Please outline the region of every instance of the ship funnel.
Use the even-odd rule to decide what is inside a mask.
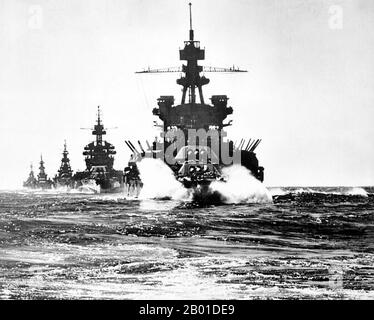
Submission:
[[[193,4],[189,3],[189,7],[190,21],[190,28],[189,33],[190,41],[193,41],[194,39],[194,32],[192,28],[192,5]]]

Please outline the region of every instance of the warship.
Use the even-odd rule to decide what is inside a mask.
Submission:
[[[73,188],[74,186],[73,174],[73,170],[71,169],[70,160],[68,156],[69,152],[67,150],[66,140],[64,143],[64,149],[62,154],[63,156],[61,160],[61,164],[59,169],[56,175],[53,180],[54,187],[57,188],[64,187]]]
[[[45,172],[44,162],[42,156],[42,154],[40,160],[39,172],[37,176],[37,178],[35,178],[32,164],[30,166],[30,171],[29,176],[25,182],[23,183],[23,187],[31,189],[51,189],[53,185],[53,184],[52,180],[48,178],[47,174]]]
[[[106,130],[103,125],[100,112],[100,107],[98,105],[97,122],[92,130],[92,133],[95,137],[95,141],[93,141],[84,147],[83,155],[85,156],[86,169],[84,171],[76,172],[73,177],[75,188],[84,188],[86,187],[102,193],[111,192],[120,192],[123,188],[123,171],[113,169],[114,157],[112,157],[116,154],[115,147],[111,144],[103,139],[103,135],[106,135]],[[97,186],[99,190],[96,189]]]
[[[211,81],[205,76],[205,72],[225,72],[229,73],[248,72],[235,66],[228,68],[204,67],[197,63],[201,60],[205,60],[205,49],[201,48],[200,41],[194,40],[194,31],[192,27],[192,15],[190,2],[189,7],[190,28],[189,33],[189,40],[184,41],[184,48],[179,50],[179,57],[181,61],[186,61],[181,68],[149,69],[135,72],[139,74],[174,72],[180,73],[181,77],[175,82],[182,87],[182,95],[180,104],[176,104],[174,96],[160,96],[157,100],[158,107],[153,109],[153,115],[158,117],[162,121],[161,125],[155,124],[163,129],[160,139],[155,139],[152,144],[146,141],[147,148],[143,148],[143,144],[138,140],[139,149],[129,140],[125,141],[131,153],[130,159],[124,173],[124,181],[128,192],[142,188],[142,183],[138,165],[144,158],[151,158],[160,159],[170,167],[176,178],[187,188],[203,188],[213,181],[225,179],[222,173],[222,168],[238,163],[248,169],[255,178],[262,182],[264,178],[264,168],[259,164],[255,151],[262,139],[243,139],[239,141],[225,140],[226,133],[224,129],[232,124],[232,120],[225,123],[226,118],[233,113],[233,108],[227,105],[229,98],[225,95],[214,95],[210,98],[211,104],[207,103],[203,94],[203,87]],[[231,158],[231,162],[226,160]]]
[[[27,188],[36,189],[51,189],[53,185],[53,184],[52,180],[48,178],[47,174],[45,172],[44,162],[42,156],[41,154],[39,170],[39,175],[38,173],[37,178],[35,178],[32,165],[31,163],[30,170],[31,168],[28,179],[23,183],[23,187]]]
[[[38,188],[45,189],[51,189],[53,184],[52,180],[48,178],[47,174],[45,172],[44,162],[41,154],[41,157],[39,169],[39,173],[37,176]]]
[[[30,171],[29,176],[25,182],[23,183],[23,187],[28,188],[34,189],[38,188],[38,181],[35,177],[33,169],[33,165],[31,163],[30,167]]]

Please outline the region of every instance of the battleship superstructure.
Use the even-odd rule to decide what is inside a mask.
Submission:
[[[69,152],[67,150],[66,140],[64,143],[64,149],[62,154],[63,156],[61,160],[61,164],[56,176],[55,175],[54,181],[54,185],[56,188],[61,187],[72,187],[74,186],[73,175],[73,170],[71,169],[70,160],[68,156]]]
[[[92,133],[95,137],[95,141],[93,141],[84,147],[83,155],[85,156],[86,169],[85,171],[77,172],[73,177],[75,183],[75,187],[78,187],[93,183],[100,186],[100,192],[108,192],[119,191],[123,186],[123,171],[118,171],[113,168],[114,158],[113,156],[116,154],[115,147],[111,144],[103,139],[103,135],[106,135],[106,131],[102,123],[100,112],[100,107],[98,107],[97,123],[94,126]]]
[[[137,163],[146,157],[159,158],[169,165],[176,177],[180,181],[187,187],[194,187],[204,185],[209,185],[212,180],[222,180],[221,171],[223,167],[232,164],[226,161],[225,153],[232,158],[239,159],[239,163],[251,171],[252,175],[262,182],[264,178],[264,168],[259,166],[257,158],[254,152],[261,141],[260,139],[250,139],[246,142],[243,138],[238,144],[228,140],[224,140],[226,133],[223,129],[231,125],[231,121],[224,123],[227,116],[233,113],[232,107],[228,106],[228,97],[224,95],[214,95],[210,98],[211,104],[206,103],[203,93],[203,86],[209,84],[209,79],[205,77],[204,72],[247,72],[238,68],[206,68],[199,65],[198,61],[205,59],[205,49],[201,48],[199,41],[194,40],[194,32],[192,25],[191,3],[190,8],[190,21],[189,40],[184,42],[184,48],[179,50],[179,59],[186,62],[181,68],[149,69],[137,73],[179,72],[184,74],[177,81],[178,85],[182,86],[182,96],[179,104],[175,104],[175,96],[161,96],[157,100],[158,107],[153,109],[153,114],[162,121],[163,137],[160,142],[156,140],[150,145],[147,140],[147,149],[146,151],[138,140],[140,151],[129,141],[125,141],[132,153],[128,166],[125,170],[125,182],[128,188],[141,185]],[[200,133],[202,130],[208,134],[204,136],[191,136],[191,132]]]

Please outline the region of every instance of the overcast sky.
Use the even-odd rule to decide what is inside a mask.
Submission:
[[[207,74],[211,81],[204,89],[206,99],[214,94],[228,94],[233,111],[233,126],[227,130],[230,138],[263,138],[256,155],[265,169],[265,184],[271,186],[302,185],[374,185],[374,179],[374,36],[374,0],[201,0],[193,2],[193,23],[196,38],[206,50],[206,60],[200,64],[217,67],[236,65],[248,70],[246,74]],[[108,131],[107,140],[115,145],[118,154],[114,163],[117,169],[124,169],[129,156],[123,139],[150,140],[159,133],[153,126],[152,110],[159,95],[174,95],[180,100],[180,87],[174,83],[179,74],[161,75],[134,75],[135,71],[148,67],[171,67],[180,65],[178,50],[188,38],[188,0],[0,0],[0,188],[21,186],[28,174],[31,161],[36,168],[42,152],[48,174],[53,177],[59,167],[64,138],[66,139],[73,169],[84,169],[83,147],[92,139],[90,131],[80,129],[94,125],[97,105],[102,105],[104,125],[119,128]]]

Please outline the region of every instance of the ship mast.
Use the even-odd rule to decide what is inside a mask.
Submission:
[[[189,31],[190,37],[190,41],[193,41],[194,36],[194,32],[192,28],[192,5],[193,4],[189,3],[189,7],[190,19],[190,33]]]
[[[204,76],[200,76],[200,72],[221,72],[230,73],[247,72],[247,70],[243,70],[233,65],[234,66],[226,68],[218,67],[206,67],[198,65],[198,60],[205,60],[205,49],[200,49],[200,41],[194,41],[194,32],[192,24],[192,4],[189,2],[189,19],[190,25],[189,36],[189,40],[184,42],[185,47],[180,52],[180,60],[186,60],[188,65],[182,65],[182,67],[171,67],[159,69],[153,69],[149,68],[145,70],[135,72],[139,74],[152,73],[164,73],[175,72],[186,74],[176,81],[177,83],[183,87],[182,94],[181,105],[186,104],[186,96],[188,91],[188,104],[196,104],[196,89],[198,89],[199,96],[201,104],[205,104],[202,89],[203,86],[209,83],[209,79]]]
[[[71,177],[72,175],[72,170],[70,164],[70,159],[68,158],[68,154],[66,140],[64,140],[64,144],[63,157],[61,160],[61,165],[59,170],[58,171],[60,177],[64,176],[65,177]]]
[[[42,158],[42,154],[41,156],[40,165],[39,170],[40,170],[38,175],[38,179],[39,181],[46,180],[47,180],[47,176],[45,172],[44,162]]]
[[[106,130],[105,132],[104,127],[101,123],[101,115],[100,106],[98,106],[97,119],[97,123],[94,127],[94,129],[91,134],[96,136],[96,144],[98,145],[102,145],[102,136],[106,134]]]
[[[30,165],[30,172],[29,176],[30,178],[34,178],[34,174],[32,162]]]
[[[192,27],[192,5],[193,4],[189,3],[190,25],[189,36],[189,40],[184,42],[185,47],[180,52],[180,60],[188,61],[186,65],[182,65],[182,71],[185,75],[178,79],[176,83],[183,87],[182,91],[182,95],[181,104],[185,104],[187,91],[189,92],[188,101],[189,104],[196,104],[196,89],[198,89],[200,101],[201,104],[204,104],[204,99],[202,90],[202,86],[209,83],[209,79],[205,78],[204,76],[200,76],[200,72],[203,72],[203,67],[198,65],[198,60],[205,60],[205,50],[200,48],[200,42],[194,40],[194,31]]]

